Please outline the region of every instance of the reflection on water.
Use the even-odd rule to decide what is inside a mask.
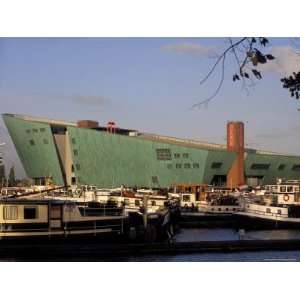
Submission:
[[[237,230],[231,229],[225,229],[219,228],[213,229],[197,228],[192,229],[182,229],[176,236],[176,241],[181,242],[211,241],[215,241],[238,240],[239,238],[239,234]],[[273,239],[273,240],[284,239],[300,239],[300,230],[297,229],[293,230],[285,229],[280,230],[272,230],[250,231],[246,231],[242,239],[251,239],[249,240],[255,239],[264,240],[264,239],[268,240]]]
[[[134,256],[112,257],[103,257],[103,258],[88,256],[90,257],[75,257],[73,256],[67,259],[73,261],[118,261],[141,262],[218,262],[229,261],[233,262],[250,261],[258,261],[262,262],[267,261],[300,261],[300,251],[275,251],[259,251],[237,252],[230,252],[222,253],[218,252],[172,255],[146,255]],[[216,229],[195,228],[191,229],[182,229],[176,236],[176,242],[216,241],[237,240],[239,239],[239,232],[233,229],[214,228]],[[243,239],[275,240],[282,239],[300,239],[300,230],[262,230],[260,231],[246,231]],[[0,261],[25,261],[22,258],[10,257],[1,257]],[[60,259],[58,257],[54,260],[65,261],[65,259]]]

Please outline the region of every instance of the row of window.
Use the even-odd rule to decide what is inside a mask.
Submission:
[[[32,147],[33,146],[35,145],[35,141],[31,139],[30,141],[29,139],[29,143]],[[43,144],[49,144],[49,143],[48,139],[43,139]]]
[[[3,216],[4,220],[17,220],[18,218],[18,207],[16,206],[5,206],[3,210]],[[23,215],[24,219],[36,219],[38,216],[36,207],[27,207],[25,206],[23,211]]]
[[[200,167],[199,163],[192,163],[194,164],[187,163],[183,164],[179,163],[176,163],[175,166],[175,168],[180,169],[181,169],[183,165],[183,167],[188,169],[189,168],[198,168]],[[173,165],[172,164],[168,164],[167,167],[168,169],[172,169],[173,167]]]
[[[156,149],[156,153],[158,161],[159,160],[171,160],[172,158],[172,154],[170,149],[166,148],[159,148],[161,149]],[[174,153],[174,158],[180,158],[182,156],[184,158],[189,158],[189,153]]]
[[[35,128],[31,130],[29,129],[27,129],[26,132],[29,133],[32,131],[34,133],[38,133],[38,131],[43,132],[45,132],[45,128],[38,128],[40,129]]]
[[[251,167],[252,170],[268,170],[270,168],[270,164],[252,164]],[[291,169],[291,170],[296,171],[300,171],[300,165],[293,165]],[[278,170],[281,171],[285,170],[286,166],[285,164],[281,164],[278,166]]]
[[[181,154],[179,153],[174,153],[174,158],[180,158],[181,156]],[[188,158],[189,157],[189,153],[183,153],[182,156],[184,158]]]

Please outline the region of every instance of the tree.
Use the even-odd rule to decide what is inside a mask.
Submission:
[[[15,180],[15,175],[14,166],[13,166],[10,168],[8,180],[9,182],[9,186],[15,186],[16,181]]]
[[[217,67],[221,65],[221,78],[215,90],[211,96],[204,100],[195,104],[193,107],[201,106],[202,104],[206,104],[217,96],[222,87],[225,75],[225,63],[228,56],[231,54],[236,62],[237,68],[234,74],[232,74],[232,78],[233,82],[241,82],[242,88],[248,90],[248,88],[253,86],[256,80],[260,80],[264,77],[259,69],[258,70],[259,65],[265,64],[272,60],[276,59],[271,53],[264,53],[265,47],[269,44],[269,40],[264,37],[243,37],[234,41],[232,38],[228,38],[229,45],[221,54],[217,56],[216,60],[207,74],[201,81],[200,84],[204,84],[212,75],[216,70]],[[284,88],[289,88],[292,96],[299,100],[300,94],[300,72],[280,79]]]

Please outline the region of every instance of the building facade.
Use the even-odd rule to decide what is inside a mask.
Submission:
[[[117,128],[114,122],[109,122],[108,126],[100,127],[97,122],[86,120],[75,123],[11,114],[4,114],[3,118],[25,170],[29,177],[40,183],[49,178],[58,185],[86,184],[109,188],[123,185],[141,187],[168,187],[173,184],[178,184],[182,183],[191,184],[205,183],[209,184],[235,186],[245,183],[252,185],[275,183],[276,178],[300,179],[300,156],[292,156],[260,151],[252,149],[244,149],[243,134],[243,126],[241,122],[231,122],[227,130],[229,140],[227,145],[222,145],[145,133],[140,133],[135,130]]]

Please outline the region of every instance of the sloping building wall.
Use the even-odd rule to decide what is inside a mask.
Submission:
[[[211,180],[216,170],[211,169],[206,167],[208,162],[210,164],[215,160],[222,162],[222,168],[216,172],[226,175],[235,154],[230,154],[225,151],[212,151],[180,146],[172,144],[150,141],[139,138],[113,134],[87,129],[68,127],[72,148],[76,176],[79,183],[86,184],[86,183],[109,187],[124,185],[133,186],[141,186],[166,187],[176,183],[203,183],[207,180]]]
[[[251,153],[247,153],[245,159],[245,173],[246,177],[262,177],[262,184],[271,184],[276,182],[276,178],[295,179],[300,179],[300,156],[291,156],[275,155],[267,154]]]
[[[63,185],[64,183],[59,162],[55,145],[53,140],[53,136],[49,124],[27,121],[6,115],[3,115],[3,118],[10,135],[13,141],[17,152],[27,175],[31,178],[51,177],[56,184]]]

